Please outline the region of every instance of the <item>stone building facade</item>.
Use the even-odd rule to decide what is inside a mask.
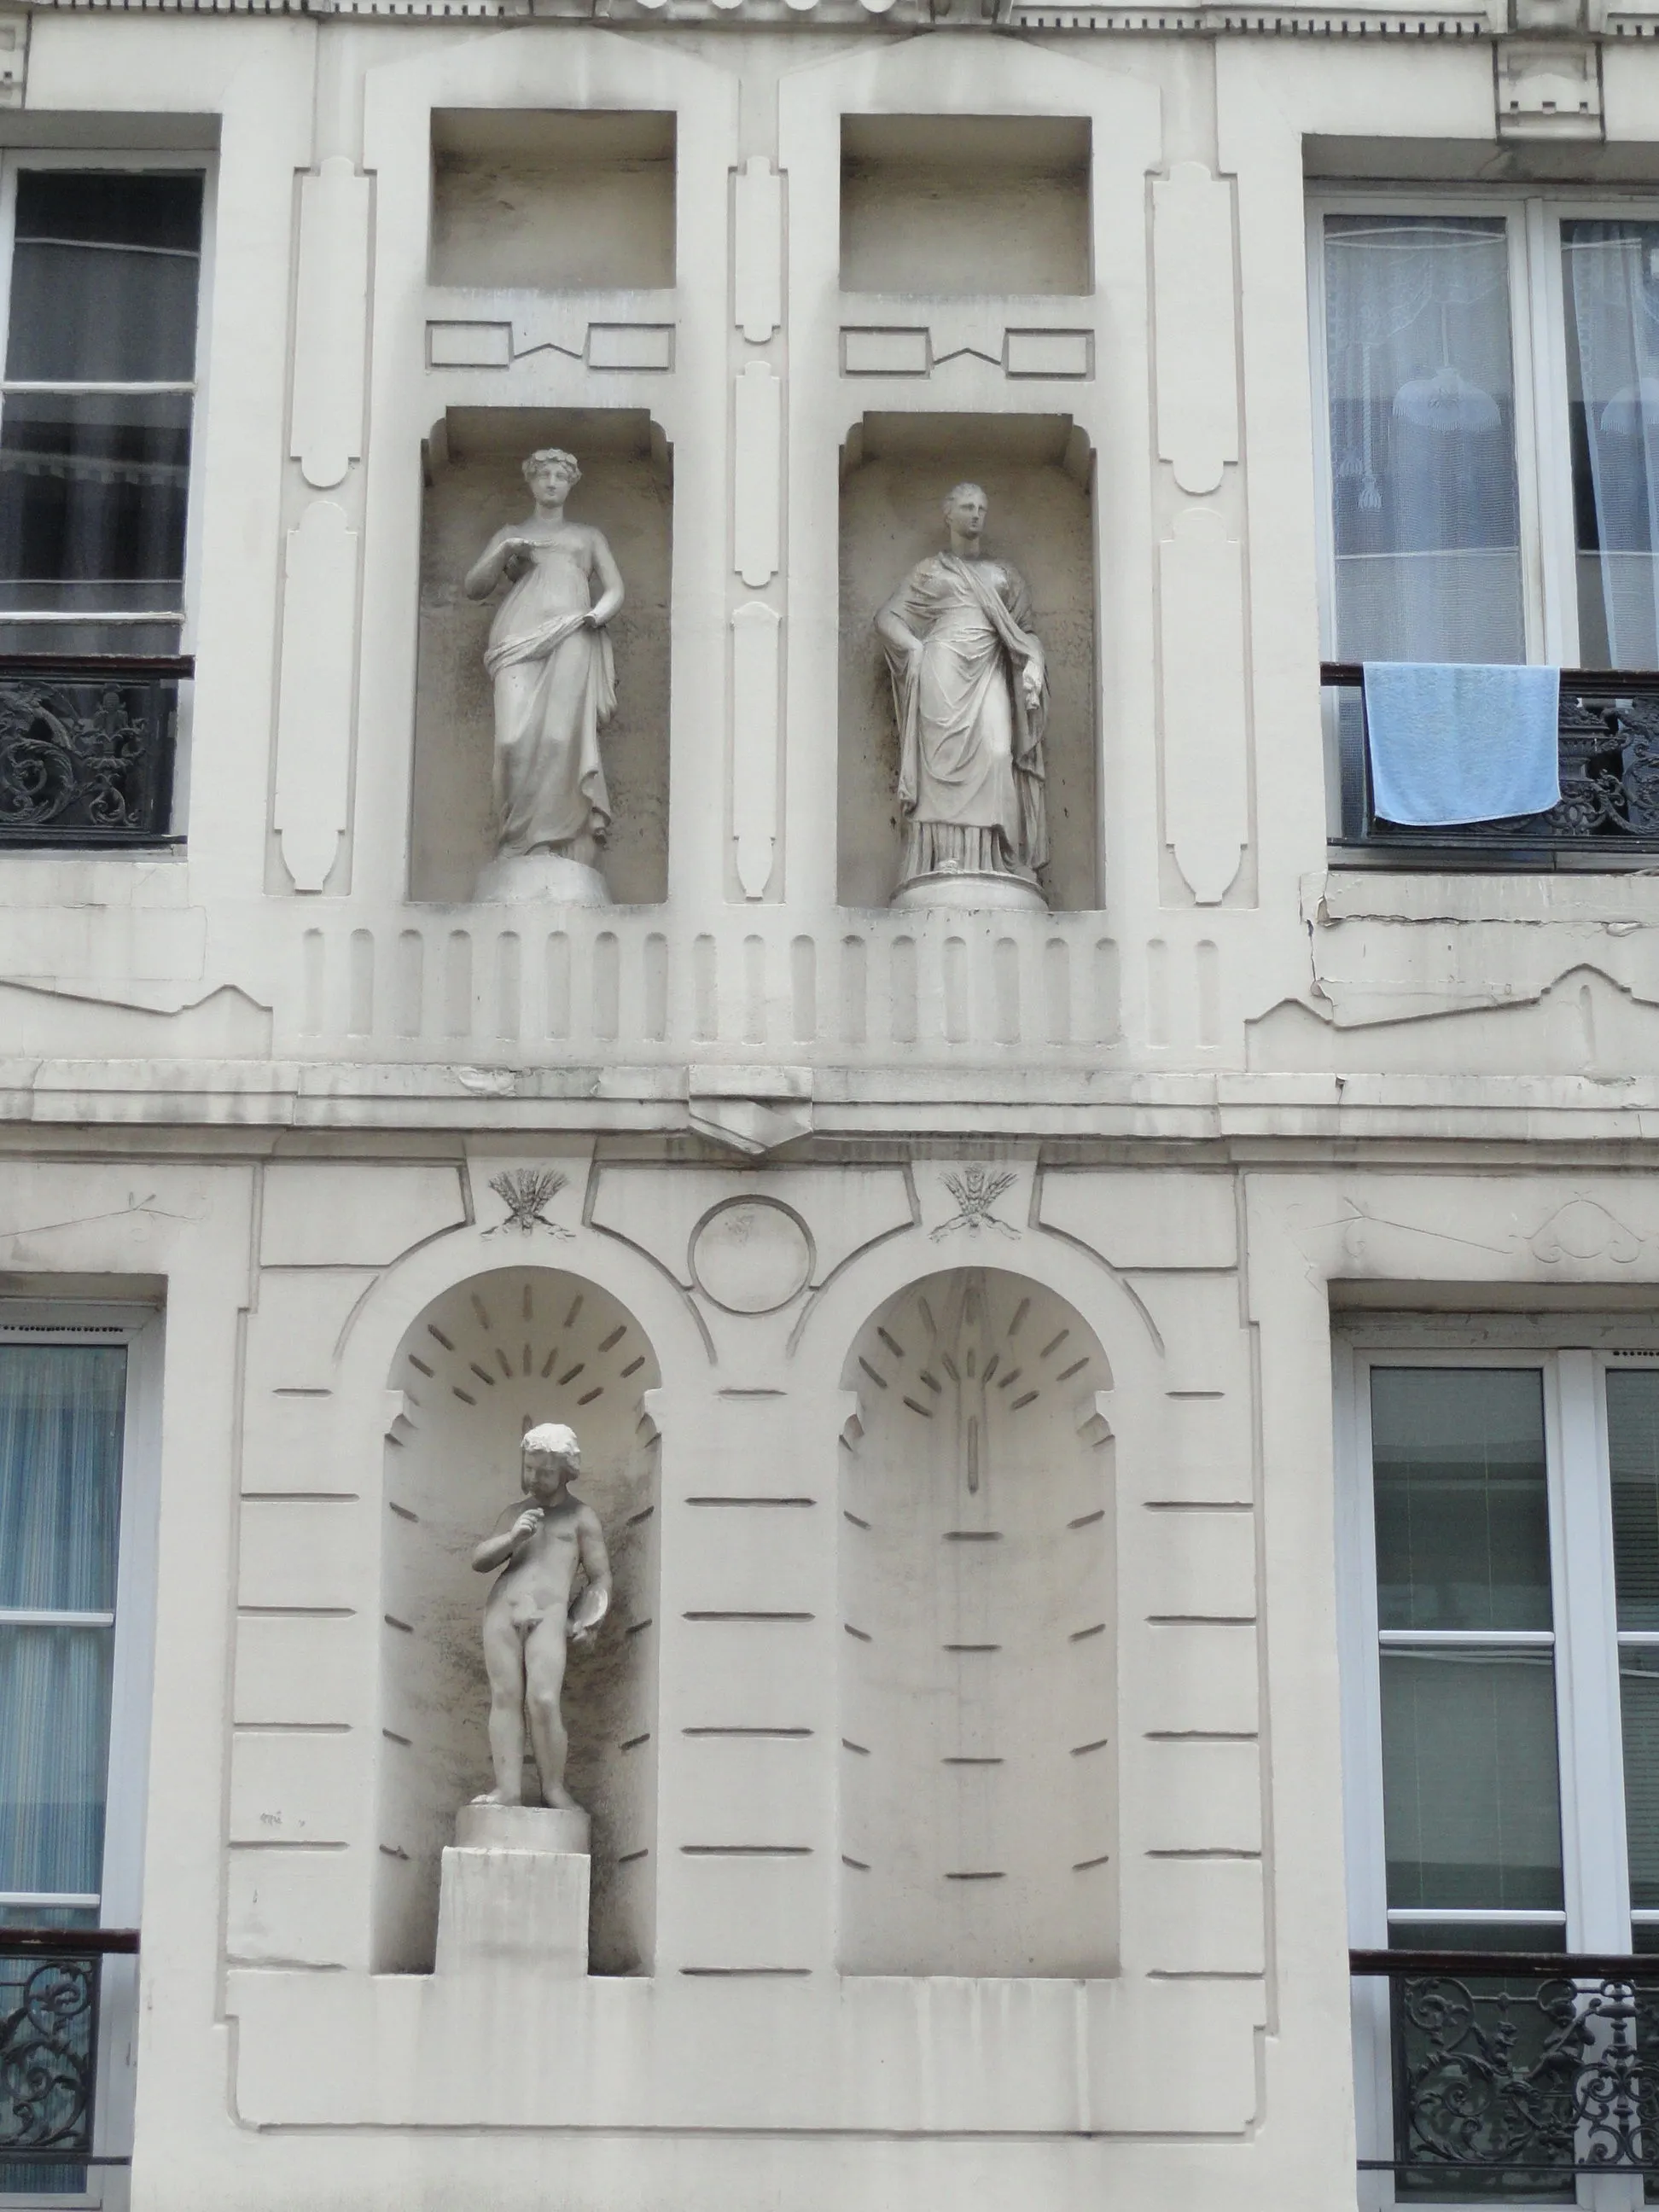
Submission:
[[[1659,11],[1625,0],[1249,6],[1194,0],[325,0],[163,5],[36,7],[0,21],[9,344],[0,408],[0,1916],[13,1929],[137,1931],[137,1948],[64,1953],[52,1989],[101,1989],[95,2046],[59,2042],[57,2121],[0,2088],[0,2201],[167,2211],[977,2211],[993,2205],[1328,2208],[1395,2202],[1386,1982],[1350,1980],[1349,1946],[1630,1954],[1659,1920],[1659,1715],[1648,1705],[1659,1344],[1659,799],[1650,763],[1659,385]],[[589,1972],[434,1972],[441,1850],[489,1767],[471,1547],[516,1498],[518,1437],[545,1420],[573,1424],[617,1567],[611,1617],[568,1671],[573,1787],[593,1815]],[[902,893],[898,729],[875,616],[944,538],[939,501],[966,480],[988,495],[987,550],[1018,568],[1046,656],[1048,866],[1023,898]],[[570,518],[604,531],[621,570],[601,904],[474,896],[492,848],[489,607],[460,588],[485,539],[522,510],[521,456],[556,446],[582,462]],[[1373,807],[1354,662],[1561,665],[1563,806],[1494,830],[1398,832]],[[6,2029],[51,1938],[0,1936]],[[1445,2172],[1400,2187],[1455,2203],[1492,2188]]]

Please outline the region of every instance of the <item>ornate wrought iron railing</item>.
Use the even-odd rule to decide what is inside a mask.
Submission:
[[[95,2137],[100,1985],[104,1957],[138,1951],[137,1930],[0,1928],[0,2186],[20,2187],[17,2169],[127,2166],[131,2154],[98,2148]],[[59,2176],[52,2185],[61,2190],[67,2177]]]
[[[169,843],[180,685],[194,673],[191,656],[0,655],[0,847],[101,848]]]
[[[1659,1956],[1354,1950],[1350,1970],[1356,1978],[1387,1978],[1393,2121],[1392,2157],[1361,2156],[1361,2171],[1393,2172],[1401,2196],[1570,2193],[1576,2174],[1659,2176]]]
[[[1494,861],[1509,855],[1535,864],[1542,858],[1577,855],[1580,866],[1622,851],[1659,849],[1659,671],[1565,671],[1561,672],[1559,729],[1560,802],[1547,813],[1478,823],[1425,828],[1395,824],[1376,815],[1364,718],[1363,669],[1358,663],[1323,663],[1321,684],[1346,696],[1340,702],[1341,834],[1331,842],[1340,847],[1480,855]]]

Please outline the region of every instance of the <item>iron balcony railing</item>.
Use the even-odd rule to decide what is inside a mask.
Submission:
[[[1341,787],[1340,834],[1330,841],[1338,848],[1384,850],[1405,858],[1414,853],[1478,855],[1490,863],[1510,857],[1534,866],[1561,857],[1581,866],[1615,854],[1659,849],[1659,671],[1562,671],[1559,726],[1560,801],[1547,813],[1470,824],[1417,828],[1388,822],[1375,813],[1360,664],[1327,662],[1321,665],[1321,685],[1340,695],[1336,703]]]
[[[180,687],[194,673],[191,656],[65,655],[0,653],[0,847],[105,848],[172,844],[171,822]]]
[[[1393,2172],[1398,2196],[1419,2198],[1571,2192],[1575,2175],[1659,2176],[1659,1956],[1356,1949],[1349,1956],[1355,1978],[1386,1978],[1393,2125],[1392,2156],[1360,2156],[1360,2171]]]
[[[53,2169],[52,2188],[61,2189],[72,2179],[56,2172],[59,2168],[129,2166],[131,2154],[97,2148],[95,2131],[100,2052],[100,2002],[103,1959],[112,1954],[136,1954],[140,1944],[137,1930],[0,1927],[0,2190],[19,2188],[18,2167]]]

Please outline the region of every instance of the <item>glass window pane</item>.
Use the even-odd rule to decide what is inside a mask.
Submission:
[[[1502,218],[1328,215],[1324,231],[1338,658],[1502,663],[1525,659],[1506,224]]]
[[[1386,1649],[1382,1655],[1382,1745],[1388,1903],[1401,1908],[1558,1909],[1563,1902],[1553,1655],[1549,1652],[1441,1649]]]
[[[194,375],[202,204],[201,176],[26,170],[18,183],[6,374],[12,380],[55,382],[190,380]]]
[[[1605,1382],[1611,1480],[1618,1626],[1621,1630],[1659,1630],[1659,1368],[1608,1371]]]
[[[1626,1834],[1632,1905],[1637,1910],[1659,1908],[1659,1651],[1624,1649],[1620,1653],[1620,1700],[1624,1759]]]
[[[115,1601],[126,1352],[122,1346],[0,1345],[0,1608],[110,1611]]]
[[[1562,226],[1566,349],[1573,473],[1581,665],[1647,669],[1659,665],[1659,224],[1624,220],[1565,221]]]
[[[1542,1379],[1539,1370],[1377,1368],[1370,1374],[1379,1624],[1383,1629],[1547,1630],[1552,1620]]]
[[[89,1893],[100,1888],[112,1638],[112,1630],[0,1626],[0,1737],[7,1750],[0,1766],[0,1890]]]
[[[181,602],[191,434],[191,402],[186,395],[9,395],[0,426],[0,596],[12,611],[52,608],[119,611],[175,609]]]

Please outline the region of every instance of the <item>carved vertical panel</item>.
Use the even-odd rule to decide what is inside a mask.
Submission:
[[[325,160],[319,173],[301,179],[290,448],[309,484],[325,489],[343,481],[352,460],[362,458],[369,250],[370,185],[343,156]]]
[[[1189,495],[1205,495],[1218,488],[1225,465],[1238,459],[1237,385],[1231,191],[1200,162],[1175,163],[1169,179],[1153,184],[1153,222],[1157,405],[1159,457],[1172,464],[1176,482]]]
[[[732,765],[732,824],[738,880],[746,900],[762,899],[772,874],[778,829],[778,687],[780,615],[763,603],[750,601],[732,614],[733,720]]]
[[[737,175],[735,193],[734,307],[736,323],[750,343],[764,343],[781,323],[781,179],[764,155],[754,155]]]
[[[274,820],[285,865],[297,890],[319,892],[326,883],[348,817],[358,533],[348,528],[343,510],[331,500],[313,502],[286,541]]]
[[[764,362],[750,362],[735,381],[734,564],[745,584],[754,589],[766,585],[778,570],[781,491],[781,385],[770,368]]]
[[[1245,683],[1242,549],[1228,538],[1221,518],[1206,510],[1191,508],[1176,517],[1173,538],[1159,545],[1160,647],[1163,714],[1163,794],[1165,835],[1183,877],[1199,904],[1218,904],[1235,877],[1248,836]]]

